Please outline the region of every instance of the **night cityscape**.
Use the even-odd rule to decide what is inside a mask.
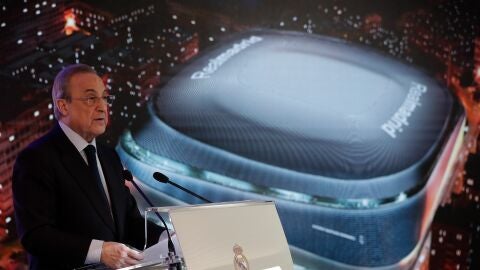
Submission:
[[[371,49],[427,72],[441,85],[448,87],[464,107],[469,129],[465,129],[465,143],[451,181],[451,191],[437,211],[431,229],[430,239],[418,259],[415,269],[480,269],[480,156],[478,142],[480,119],[480,2],[473,0],[439,0],[405,1],[304,0],[300,1],[252,0],[238,1],[150,0],[130,1],[54,0],[8,0],[0,2],[0,82],[2,95],[0,99],[0,270],[27,269],[27,258],[17,238],[11,188],[12,170],[17,154],[30,143],[50,130],[55,121],[50,91],[56,74],[65,66],[74,63],[83,63],[92,66],[101,76],[109,92],[116,97],[109,111],[109,127],[100,140],[115,148],[124,131],[145,116],[146,107],[153,94],[200,54],[214,48],[234,34],[257,29],[268,29],[299,32],[336,38]]]

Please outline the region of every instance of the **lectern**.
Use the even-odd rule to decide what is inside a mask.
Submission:
[[[165,253],[167,249],[166,240],[144,251],[147,255],[144,263],[122,269],[178,269],[201,270],[251,270],[255,269],[272,270],[293,270],[293,263],[287,242],[274,202],[270,201],[242,201],[240,202],[217,203],[185,206],[147,208],[145,212],[145,218],[149,218],[154,213],[168,214],[168,219],[173,227],[176,246],[176,257],[169,256]],[[175,264],[179,268],[174,268],[171,263]]]

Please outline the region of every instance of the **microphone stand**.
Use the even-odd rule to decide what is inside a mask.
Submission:
[[[170,184],[183,191],[203,201],[207,203],[211,203],[213,202],[203,197],[198,194],[191,191],[187,189],[182,186],[175,183],[169,180],[169,178],[163,174],[159,172],[155,172],[153,175],[153,178],[159,182],[167,184]]]
[[[176,252],[170,233],[165,221],[162,217],[158,212],[155,212],[156,216],[159,218],[166,230],[168,239],[168,249],[169,253],[168,255],[172,262],[174,258],[171,258],[172,254],[174,257],[177,255]],[[154,208],[155,207],[153,204],[144,193],[137,184],[136,184],[130,171],[126,170],[123,171],[123,172],[125,180],[126,180],[132,183],[136,189],[150,206],[150,207]],[[175,263],[176,267],[177,270],[181,270],[181,266],[179,263]],[[146,224],[145,230],[147,231],[147,226]],[[145,248],[147,244],[148,243],[145,243]]]
[[[166,183],[170,184],[174,186],[191,195],[198,198],[207,203],[211,203],[213,202],[209,200],[189,190],[169,180]]]

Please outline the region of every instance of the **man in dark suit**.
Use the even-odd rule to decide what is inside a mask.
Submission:
[[[30,145],[20,153],[14,166],[13,181],[13,197],[18,231],[22,244],[29,254],[30,269],[71,269],[85,264],[102,263],[111,268],[120,268],[139,263],[143,258],[141,254],[127,245],[142,249],[144,244],[144,221],[138,211],[136,202],[124,184],[123,167],[115,151],[97,144],[95,138],[105,132],[108,119],[108,104],[113,97],[108,94],[101,79],[91,67],[79,64],[65,67],[55,79],[52,91],[54,110],[58,123],[50,132]],[[158,239],[160,228],[153,226],[149,230],[154,236],[149,239]]]

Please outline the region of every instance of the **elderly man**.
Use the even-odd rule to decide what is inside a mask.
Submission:
[[[141,254],[127,245],[141,249],[144,244],[144,221],[138,211],[136,202],[124,184],[123,168],[119,158],[114,150],[103,147],[96,142],[95,138],[105,132],[108,119],[108,104],[114,99],[107,92],[101,79],[91,67],[82,64],[67,66],[56,76],[52,91],[54,110],[58,123],[50,132],[27,147],[17,158],[13,175],[13,188],[14,204],[19,235],[22,244],[29,254],[30,269],[69,269],[80,267],[85,264],[102,263],[111,268],[120,268],[135,264],[143,259]],[[150,233],[158,237],[162,228],[149,224]]]

